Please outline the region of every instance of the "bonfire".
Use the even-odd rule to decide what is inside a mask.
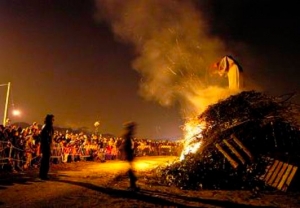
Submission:
[[[197,117],[187,122],[185,126],[186,135],[185,140],[185,147],[179,160],[163,168],[157,168],[157,172],[158,180],[161,184],[180,187],[182,189],[259,189],[266,188],[266,183],[261,179],[265,175],[267,169],[276,159],[291,164],[298,166],[300,155],[299,153],[300,141],[299,125],[296,119],[299,114],[299,109],[297,105],[290,102],[293,94],[276,97],[272,97],[262,93],[254,91],[245,91],[228,98],[208,107],[204,112]]]

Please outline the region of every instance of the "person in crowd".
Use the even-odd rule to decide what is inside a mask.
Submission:
[[[136,191],[140,190],[139,189],[136,185],[137,178],[133,170],[134,152],[134,147],[133,140],[135,132],[136,127],[136,123],[134,122],[129,122],[124,125],[125,127],[125,132],[123,136],[124,144],[123,142],[124,147],[123,148],[125,154],[125,158],[128,162],[129,164],[128,177],[129,175],[130,185],[129,190]]]
[[[31,167],[32,157],[33,159],[33,154],[35,153],[34,140],[33,136],[33,132],[32,131],[26,136],[25,145],[26,162],[24,165],[24,169],[27,169]]]
[[[43,180],[47,180],[48,179],[48,175],[50,162],[51,150],[52,138],[54,134],[53,124],[54,120],[54,115],[50,114],[46,115],[44,123],[44,124],[40,133],[41,143],[41,149],[42,157],[41,161],[39,177]]]

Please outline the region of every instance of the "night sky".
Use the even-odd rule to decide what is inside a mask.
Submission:
[[[55,115],[55,126],[76,128],[85,127],[92,129],[95,121],[100,120],[100,132],[120,135],[124,121],[135,120],[138,124],[137,136],[145,138],[178,138],[182,136],[181,128],[188,113],[193,88],[198,82],[201,87],[201,96],[209,91],[202,90],[217,83],[213,77],[207,75],[208,67],[224,55],[233,55],[243,67],[250,89],[259,90],[275,96],[293,92],[299,93],[300,85],[298,80],[300,68],[300,44],[299,13],[294,1],[277,2],[268,0],[213,0],[209,1],[135,0],[122,1],[114,0],[26,0],[0,0],[0,84],[11,82],[10,110],[13,106],[23,112],[20,117],[9,116],[13,122],[37,122],[41,124],[46,114],[51,113]],[[0,109],[4,109],[6,87],[1,87]],[[299,103],[300,99],[296,94],[294,101]],[[0,112],[1,119],[4,112]]]

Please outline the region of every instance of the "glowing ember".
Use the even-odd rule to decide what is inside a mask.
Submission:
[[[184,145],[183,150],[180,157],[180,161],[182,161],[188,153],[189,154],[193,154],[197,152],[197,151],[200,147],[202,143],[201,138],[202,140],[202,135],[201,133],[202,131],[205,127],[205,123],[202,122],[202,123],[197,119],[192,119],[185,123],[184,128]]]

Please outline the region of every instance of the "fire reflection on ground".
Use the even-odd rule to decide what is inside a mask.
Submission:
[[[184,191],[175,187],[162,186],[155,183],[149,183],[145,176],[147,171],[159,165],[164,165],[178,158],[170,156],[157,156],[153,157],[137,157],[135,161],[138,174],[138,184],[141,188],[141,192],[134,194],[127,191],[128,179],[125,175],[121,177],[115,177],[121,172],[126,171],[126,162],[118,160],[108,161],[104,163],[88,161],[83,161],[71,163],[52,165],[50,173],[50,181],[37,181],[37,170],[33,170],[24,175],[15,175],[10,178],[0,178],[0,191],[1,195],[0,206],[11,207],[113,207],[155,207],[159,206],[172,207],[255,207],[259,206],[270,207],[299,207],[299,194],[286,194],[274,192],[266,193],[262,193],[259,198],[251,198],[251,191],[243,191],[239,190],[235,191],[216,190]]]

